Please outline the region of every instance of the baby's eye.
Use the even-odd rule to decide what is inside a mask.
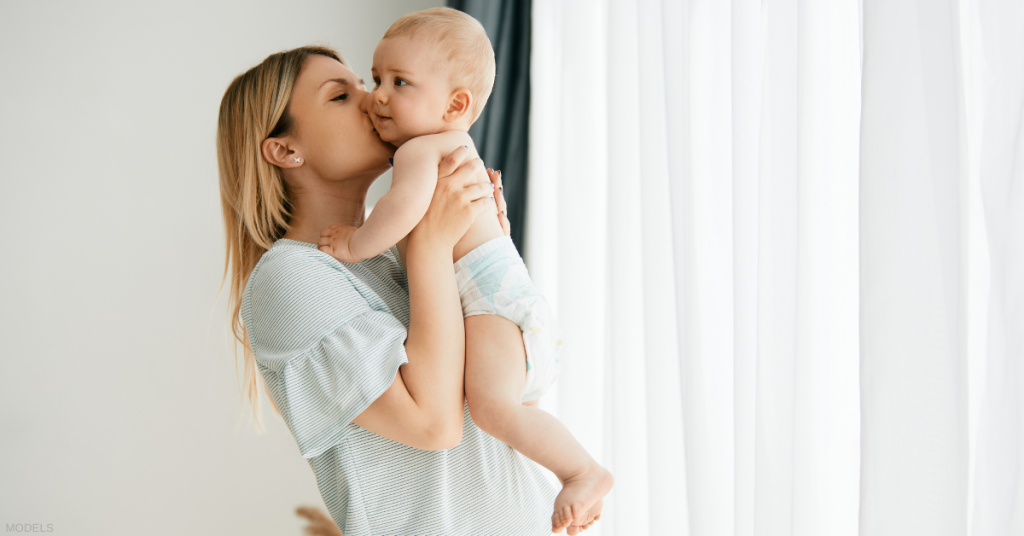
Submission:
[[[330,100],[335,101],[343,101],[347,100],[348,95],[347,93],[343,93],[338,96]]]
[[[396,86],[400,86],[407,85],[407,82],[400,78],[396,78],[395,80],[395,84]]]
[[[375,77],[374,79],[373,77],[374,86],[375,88],[380,86],[380,79],[379,77]]]

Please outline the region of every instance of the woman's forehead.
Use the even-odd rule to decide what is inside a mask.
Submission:
[[[296,84],[301,93],[317,93],[329,85],[336,83],[356,87],[360,85],[359,77],[343,64],[332,58],[319,55],[313,55],[306,59]]]

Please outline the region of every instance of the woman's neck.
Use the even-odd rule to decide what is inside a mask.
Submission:
[[[283,238],[316,244],[323,229],[336,224],[360,228],[365,218],[365,205],[367,192],[375,177],[366,177],[328,183],[319,181],[307,186],[292,185],[289,192],[292,203],[290,229]]]

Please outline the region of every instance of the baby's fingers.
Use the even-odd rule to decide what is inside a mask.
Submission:
[[[333,255],[333,249],[332,244],[334,237],[334,225],[323,230],[317,242],[318,249],[330,255]]]

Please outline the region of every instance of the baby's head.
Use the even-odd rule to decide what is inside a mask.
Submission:
[[[375,85],[369,111],[375,127],[383,140],[399,146],[412,137],[452,130],[467,130],[479,116],[492,89],[495,72],[494,54],[484,28],[471,16],[450,8],[434,8],[407,15],[397,20],[387,31],[374,52],[372,74]]]

